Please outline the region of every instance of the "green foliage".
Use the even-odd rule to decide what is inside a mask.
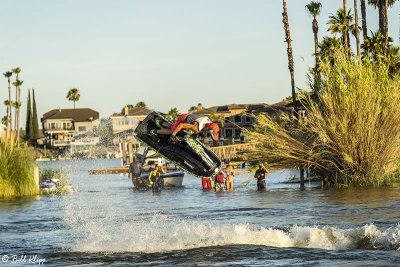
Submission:
[[[31,141],[32,143],[36,143],[37,139],[39,139],[40,135],[39,128],[37,110],[36,105],[35,92],[33,88],[32,90],[33,97],[32,110],[32,126],[31,137]]]
[[[23,83],[23,81],[19,80],[15,80],[17,81],[13,82],[13,85],[16,87],[20,87]]]
[[[38,193],[37,185],[35,184],[33,175],[34,165],[32,155],[26,145],[17,146],[13,138],[0,143],[0,198],[18,197],[21,196],[34,195]]]
[[[318,44],[319,49],[318,56],[322,59],[328,58],[332,59],[332,63],[333,62],[336,55],[340,50],[342,47],[340,39],[339,39],[335,37],[329,37],[325,36],[324,38],[323,36],[323,41]]]
[[[253,130],[244,132],[255,144],[254,149],[246,152],[248,158],[255,161],[267,160],[272,168],[308,168],[326,178],[332,183],[338,185],[383,185],[391,182],[398,168],[398,161],[400,154],[400,75],[389,75],[387,60],[367,61],[362,65],[342,54],[337,57],[335,64],[331,65],[326,61],[321,63],[321,74],[324,80],[323,89],[318,96],[318,101],[313,101],[308,95],[304,101],[308,116],[306,123],[301,123],[291,116],[283,116],[279,123],[264,115],[258,116],[258,123]]]
[[[307,11],[308,11],[311,16],[315,18],[317,16],[320,14],[322,5],[320,2],[315,1],[311,1],[310,3],[305,6]]]
[[[66,97],[69,101],[73,101],[74,105],[74,110],[75,108],[75,103],[77,100],[78,102],[80,98],[80,94],[78,89],[77,88],[73,88],[69,90]]]
[[[218,115],[214,113],[213,113],[209,115],[210,120],[214,122],[220,121],[222,119],[222,115]]]
[[[368,0],[368,3],[375,8],[379,8],[379,7],[382,2],[384,5],[386,0]],[[388,0],[387,2],[389,7],[390,7],[398,0]]]
[[[31,133],[33,129],[32,115],[31,104],[31,99],[30,92],[28,89],[27,111],[26,120],[26,124],[25,128],[26,132],[25,139],[28,140],[31,138],[32,133]]]
[[[145,102],[141,101],[140,101],[136,103],[135,107],[146,108],[147,108],[147,106]]]
[[[192,113],[197,111],[198,107],[196,106],[191,106],[188,110],[189,113]]]
[[[179,118],[180,114],[177,108],[175,107],[169,110],[167,115],[166,116],[167,119],[172,121],[176,121]]]

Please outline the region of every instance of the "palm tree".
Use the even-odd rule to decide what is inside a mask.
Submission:
[[[169,120],[174,121],[175,121],[179,118],[180,114],[177,108],[175,107],[173,108],[172,108],[169,110],[167,115],[166,116]]]
[[[368,3],[374,7],[374,8],[378,8],[379,14],[379,28],[385,40],[385,45],[384,50],[386,54],[386,50],[387,52],[389,42],[388,31],[388,16],[387,11],[388,13],[388,7],[390,7],[398,0],[368,0]]]
[[[75,103],[77,100],[78,102],[80,98],[80,94],[78,89],[74,88],[73,88],[69,90],[67,95],[66,97],[69,101],[73,101],[74,105],[74,110],[75,108]]]
[[[366,7],[365,0],[361,0],[361,8],[362,22],[363,38],[364,39],[366,38],[368,34],[367,30],[366,17]]]
[[[7,120],[8,124],[7,124],[9,129],[11,130],[11,81],[10,79],[13,73],[14,72],[8,71],[2,74],[8,79],[8,85],[9,83],[8,89],[9,95],[9,99],[8,101],[9,105],[7,109]]]
[[[316,2],[312,1],[307,5],[306,4],[306,8],[311,16],[313,17],[312,28],[314,34],[315,52],[315,64],[317,70],[318,64],[318,23],[316,19],[316,17],[320,14],[322,5],[320,2]]]
[[[22,70],[18,67],[17,67],[13,69],[12,68],[12,72],[16,74],[16,81],[19,80],[19,74],[21,71]],[[15,120],[14,125],[15,129],[17,129],[17,120],[18,114],[17,116],[17,111],[16,109],[15,116]],[[16,97],[15,102],[17,102],[19,97],[18,96],[18,87],[16,87]],[[13,108],[17,109],[17,106],[16,106]]]
[[[141,101],[140,101],[136,103],[136,107],[145,108],[147,108],[147,106],[145,102]]]
[[[298,117],[298,115],[296,103],[296,96],[294,78],[294,69],[293,54],[292,50],[290,32],[288,19],[287,10],[286,0],[283,0],[283,11],[282,15],[283,17],[282,21],[284,25],[285,35],[285,42],[287,42],[288,68],[290,72],[291,80],[292,93],[294,110],[295,110],[295,116]]]
[[[20,87],[23,83],[23,81],[17,80],[12,84],[16,87],[16,98],[17,98],[15,102],[16,117],[15,121],[15,125],[17,132],[17,143],[19,139],[19,130],[20,132],[19,125],[19,117],[21,104],[20,99]]]
[[[196,112],[198,107],[196,106],[191,106],[188,110],[189,114],[190,113]]]
[[[359,34],[358,17],[358,13],[357,0],[354,0],[354,5],[355,23],[355,32],[356,40],[357,52],[357,56],[360,62],[360,47]]]
[[[344,49],[347,50],[350,48],[347,36],[347,32],[350,30],[355,33],[355,26],[356,25],[352,24],[353,19],[353,16],[351,15],[351,11],[350,9],[347,13],[344,9],[338,9],[336,13],[336,16],[334,15],[329,16],[330,20],[328,20],[327,24],[331,24],[331,25],[328,30],[329,31],[333,34],[340,33],[342,34],[341,41],[342,39],[342,44]]]
[[[342,48],[341,40],[334,36],[332,37],[324,36],[322,42],[318,43],[319,47],[319,55],[321,59],[321,60],[328,59],[329,59],[332,65],[334,64],[334,61],[336,57],[336,53]]]
[[[376,60],[382,55],[384,55],[385,51],[385,39],[383,35],[381,34],[380,30],[379,30],[375,33],[371,31],[371,37],[366,37],[366,38],[362,46],[363,50],[363,51],[362,55],[364,59],[368,57],[372,59]],[[389,36],[388,41],[389,43],[393,42],[392,38],[390,37]],[[389,44],[389,48],[390,50],[390,46]]]
[[[349,32],[347,28],[347,31],[345,31],[343,36],[344,38],[344,42],[346,43],[346,47],[349,48],[350,48]],[[343,9],[345,12],[346,14],[347,10],[347,0],[343,0]]]

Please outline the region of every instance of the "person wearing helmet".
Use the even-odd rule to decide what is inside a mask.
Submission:
[[[257,188],[259,191],[267,189],[266,188],[266,184],[265,180],[266,174],[270,173],[269,172],[267,168],[261,163],[260,165],[259,163],[259,167],[255,173],[254,179],[255,177],[257,180]]]
[[[160,129],[150,132],[154,135],[160,134],[169,135],[173,138],[180,132],[186,130],[190,130],[195,133],[197,133],[205,129],[208,129],[208,125],[212,123],[208,116],[186,113],[181,115],[175,123],[171,124],[163,122],[161,125],[157,120],[156,124]]]

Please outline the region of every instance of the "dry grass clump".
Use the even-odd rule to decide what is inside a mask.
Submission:
[[[326,63],[321,63],[321,73],[324,85],[316,100],[311,100],[311,96],[305,96],[304,101],[308,117],[306,123],[301,123],[294,118],[282,117],[279,123],[264,115],[260,115],[255,130],[245,132],[252,141],[257,143],[256,149],[246,153],[249,158],[255,160],[267,160],[272,167],[279,168],[308,168],[325,177],[335,184],[358,185],[382,185],[387,183],[399,167],[398,162],[400,151],[400,75],[390,76],[388,70],[388,66],[384,61],[366,62],[362,65],[341,55],[333,65]]]

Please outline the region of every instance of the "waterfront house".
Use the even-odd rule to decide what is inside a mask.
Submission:
[[[99,123],[99,112],[93,110],[89,108],[65,109],[58,108],[60,109],[54,109],[44,114],[41,120],[43,132],[46,138],[46,145],[53,148],[59,148],[61,149],[77,145],[82,146],[88,146],[97,144],[99,141],[97,136],[97,132]]]
[[[226,139],[240,139],[242,129],[248,129],[252,128],[255,121],[254,117],[262,113],[267,115],[274,119],[278,120],[283,113],[290,114],[293,112],[293,104],[291,100],[284,100],[271,105],[265,103],[247,104],[232,104],[220,106],[216,106],[205,108],[199,103],[197,109],[194,113],[208,116],[219,124],[221,131],[221,135]],[[303,118],[305,114],[304,107],[299,103],[301,107],[299,113]]]
[[[133,135],[133,132],[136,128],[140,121],[142,121],[146,116],[152,112],[149,108],[137,107],[129,108],[125,106],[122,112],[113,114],[110,118],[112,122],[114,139],[114,144],[118,144],[122,142],[126,142],[135,143],[137,142]]]

